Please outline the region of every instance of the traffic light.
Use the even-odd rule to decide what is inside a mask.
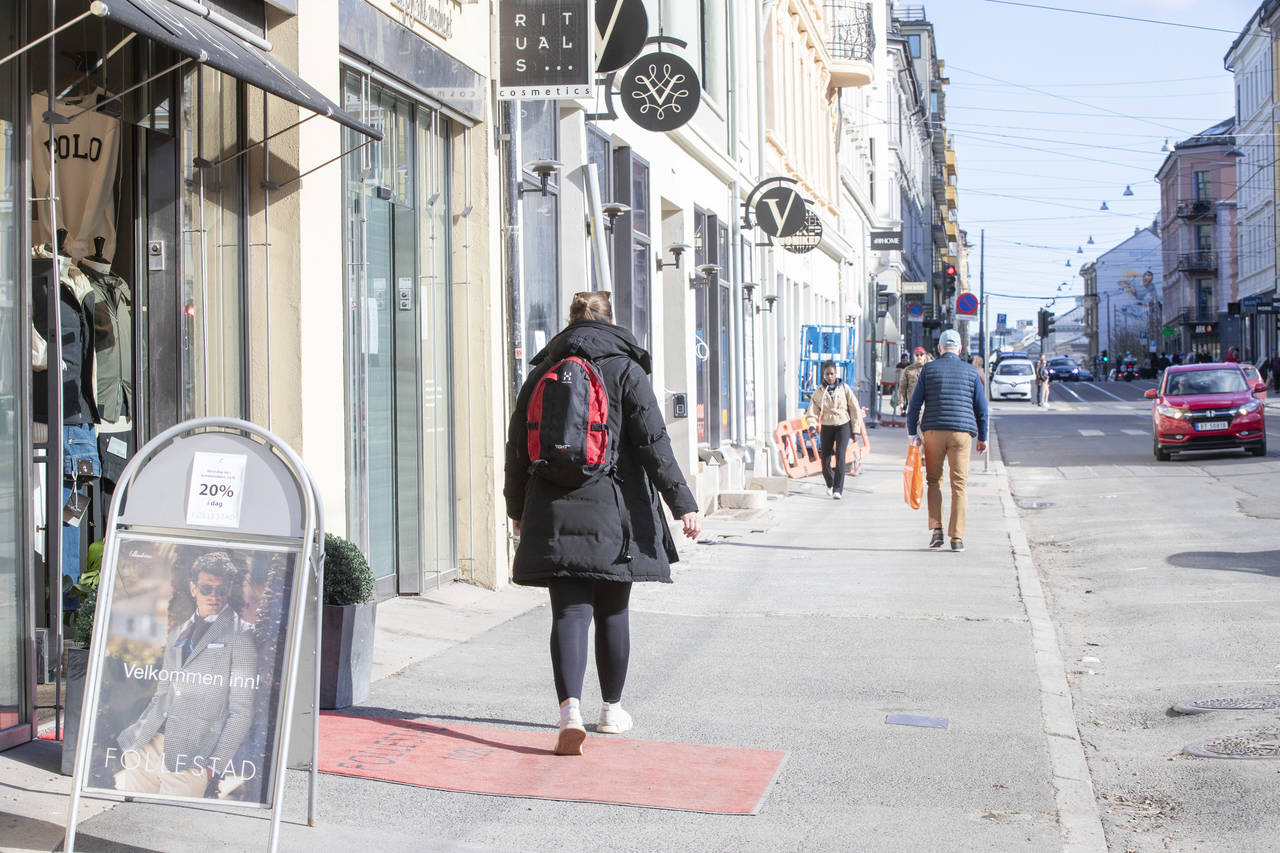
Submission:
[[[879,319],[886,317],[891,300],[891,296],[887,293],[888,289],[888,285],[877,282],[875,286],[876,292],[876,317]]]
[[[943,296],[944,300],[948,300],[954,296],[956,290],[957,270],[954,265],[948,265],[944,271]]]
[[[1054,332],[1053,323],[1054,314],[1046,309],[1040,309],[1037,316],[1038,324],[1038,334],[1040,338],[1047,338]]]

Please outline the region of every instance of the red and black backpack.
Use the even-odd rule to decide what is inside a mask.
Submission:
[[[617,437],[609,432],[610,405],[607,390],[599,371],[591,361],[581,356],[571,356],[554,363],[540,378],[530,397],[526,412],[527,442],[531,473],[565,488],[578,488],[613,472],[617,457]]]

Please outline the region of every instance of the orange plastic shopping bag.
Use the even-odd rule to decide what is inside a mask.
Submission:
[[[903,472],[904,501],[913,509],[920,509],[922,501],[924,488],[921,449],[919,445],[911,444],[909,448]]]

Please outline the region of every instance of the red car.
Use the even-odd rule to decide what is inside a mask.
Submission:
[[[1241,448],[1258,457],[1266,454],[1265,407],[1253,394],[1264,387],[1263,383],[1248,379],[1238,363],[1217,363],[1171,366],[1165,372],[1160,389],[1147,390],[1145,396],[1154,400],[1152,412],[1153,432],[1153,452],[1157,460],[1167,461],[1173,452],[1230,448]]]

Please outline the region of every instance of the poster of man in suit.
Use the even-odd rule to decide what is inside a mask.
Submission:
[[[219,799],[268,804],[288,619],[296,554],[268,549],[235,548],[217,544],[185,545],[138,538],[122,539],[106,633],[106,648],[90,771],[90,787],[122,794],[187,799]]]

